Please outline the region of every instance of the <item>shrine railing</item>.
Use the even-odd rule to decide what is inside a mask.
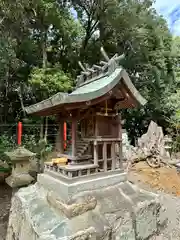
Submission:
[[[99,165],[99,170],[104,172],[117,169],[122,167],[122,139],[120,138],[103,138],[99,137],[101,138],[97,138],[87,139],[92,142],[93,150],[93,155],[94,163],[95,165]]]

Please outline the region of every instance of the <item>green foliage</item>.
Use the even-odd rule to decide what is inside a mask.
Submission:
[[[12,151],[15,147],[15,143],[14,136],[11,136],[11,137],[7,135],[3,134],[5,135],[1,135],[0,138],[0,159],[4,160],[5,158],[8,161],[4,153],[5,152]]]
[[[41,160],[43,161],[47,159],[45,158],[52,152],[53,148],[53,146],[52,145],[47,143],[44,139],[40,140],[39,140],[37,145],[36,148],[37,157]]]
[[[180,64],[179,66],[180,60],[180,37],[177,37],[173,39],[173,41],[171,55],[172,60],[174,64],[173,63],[175,76],[176,81],[174,83],[174,91],[167,97],[166,98],[164,102],[165,102],[165,104],[164,109],[169,112],[170,112],[170,118],[169,123],[170,121],[170,127],[172,128],[172,132],[175,128],[176,129],[175,132],[177,136],[180,133],[178,132],[177,134],[177,129],[179,129],[180,125],[180,84],[179,86],[180,80]]]
[[[34,68],[31,73],[29,81],[33,89],[34,94],[35,93],[37,92],[41,97],[41,99],[44,99],[58,92],[67,92],[71,90],[72,86],[72,82],[70,76],[67,75],[69,74],[65,74],[60,68],[55,67],[57,68],[45,68],[47,69],[39,68]]]
[[[80,70],[78,67],[78,60],[91,64],[98,63],[101,57],[100,48],[102,44],[110,57],[116,53],[120,54],[125,53],[126,58],[122,62],[123,67],[127,70],[134,84],[141,93],[148,101],[147,105],[143,108],[139,109],[122,111],[123,116],[126,120],[125,126],[129,132],[132,139],[140,135],[145,131],[150,120],[154,120],[160,124],[165,128],[170,124],[168,120],[170,116],[175,114],[179,108],[179,100],[180,94],[179,90],[180,74],[179,65],[180,37],[172,38],[165,21],[162,17],[158,16],[152,5],[153,1],[149,0],[138,1],[136,0],[116,0],[100,1],[100,3],[95,0],[80,0],[66,1],[44,0],[0,0],[0,7],[1,20],[0,25],[0,98],[1,102],[0,115],[0,123],[12,123],[22,117],[22,111],[19,97],[17,93],[16,88],[20,89],[22,94],[24,105],[28,105],[44,99],[60,91],[65,92],[70,91],[73,85],[73,80]],[[33,135],[31,130],[35,129],[34,124],[27,134],[27,140],[23,139],[23,142],[30,148],[37,143],[38,136],[33,136],[28,140],[29,136]],[[77,20],[71,15],[72,8],[75,8],[77,12]],[[34,118],[35,124],[38,120]]]
[[[23,146],[29,150],[37,154],[36,156],[39,160],[40,159],[44,160],[48,154],[52,152],[53,147],[52,144],[49,144],[43,140],[41,141],[38,140],[36,135],[30,134],[26,134],[24,135],[23,136]],[[16,137],[15,135],[11,136],[7,135],[9,134],[5,134],[0,136],[0,159],[4,160],[9,161],[9,160],[4,153],[7,152],[13,151],[17,146],[16,141]]]
[[[42,140],[36,139],[38,138],[34,135],[25,135],[23,139],[23,145],[29,150],[35,153],[36,153],[36,158],[38,161],[38,172],[41,172],[42,167],[44,162],[52,151],[53,151],[53,146],[54,145],[50,144],[43,139]]]
[[[180,150],[180,110],[176,112],[169,120],[169,128],[167,130],[172,137],[173,137],[173,141],[172,150],[174,152],[179,152]]]

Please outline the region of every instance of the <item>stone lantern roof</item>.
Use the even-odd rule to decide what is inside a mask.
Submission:
[[[36,155],[36,154],[30,151],[23,147],[19,147],[13,151],[9,152],[5,152],[5,153],[11,160],[12,161],[16,162],[23,161],[29,161],[30,158]]]

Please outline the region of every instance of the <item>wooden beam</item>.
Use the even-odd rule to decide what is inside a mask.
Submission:
[[[78,63],[80,67],[83,71],[86,71],[86,69],[80,61],[78,61]]]
[[[98,70],[102,70],[102,67],[98,65],[93,65],[93,68]]]
[[[86,71],[82,71],[81,74],[88,76],[91,75],[91,72]]]
[[[68,104],[67,107],[65,107],[66,112],[68,109],[69,111],[75,109],[73,110],[77,109],[75,110],[82,108],[86,106],[86,108],[90,108],[92,105],[96,105],[104,101],[109,99],[110,97],[107,93],[106,94],[102,96],[97,98],[90,101],[89,100],[90,104],[91,105],[87,105],[87,102],[89,101],[78,103],[76,103]]]
[[[109,113],[105,114],[107,113],[96,112],[96,115],[99,116],[113,117],[116,117],[117,115],[117,113]]]
[[[100,61],[100,64],[103,65],[108,65],[108,63],[104,61]]]
[[[123,138],[116,138],[108,137],[110,138],[99,136],[95,137],[97,138],[90,138],[92,137],[88,138],[83,138],[83,140],[90,141],[96,141],[98,143],[99,141],[102,145],[102,142],[108,142],[112,143],[112,141],[117,142],[117,143],[123,140],[121,139]]]

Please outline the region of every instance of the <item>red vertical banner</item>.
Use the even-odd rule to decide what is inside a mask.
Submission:
[[[21,145],[22,135],[22,122],[18,122],[18,130],[17,141],[18,145]]]
[[[67,125],[65,121],[64,123],[64,149],[66,149],[67,145]]]

